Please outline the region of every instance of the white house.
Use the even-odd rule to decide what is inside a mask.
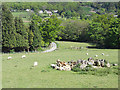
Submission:
[[[114,17],[118,17],[118,15],[114,15]]]
[[[30,9],[26,9],[27,12],[31,10]]]
[[[54,13],[57,13],[59,11],[57,10],[53,10]]]
[[[52,14],[52,12],[50,11],[46,11],[47,14]]]
[[[52,14],[52,12],[50,11],[45,10],[44,12],[48,14],[49,14],[50,17]]]
[[[96,11],[92,11],[92,10],[89,12],[96,13]]]
[[[37,12],[41,13],[39,14],[42,14],[44,12],[41,10]]]

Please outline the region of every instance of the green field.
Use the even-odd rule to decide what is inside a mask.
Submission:
[[[78,74],[72,71],[59,71],[51,68],[50,65],[50,64],[55,63],[57,59],[60,59],[62,61],[66,61],[82,59],[86,59],[89,57],[93,57],[94,59],[96,54],[99,56],[95,58],[102,59],[105,59],[111,63],[118,63],[118,50],[116,49],[87,49],[86,46],[91,46],[91,45],[87,43],[67,42],[61,41],[57,41],[58,45],[58,49],[55,51],[47,53],[42,53],[38,52],[34,53],[23,53],[7,54],[3,54],[2,61],[2,82],[3,88],[118,88],[118,75],[114,74],[110,74],[106,76],[100,76],[84,74]],[[38,62],[38,66],[31,68],[33,64],[36,60]],[[83,49],[73,49],[70,47],[83,47]],[[8,55],[9,56],[13,56],[11,60],[7,60]],[[26,58],[22,59],[21,58],[22,55],[26,54]],[[104,57],[103,55],[102,57],[101,53],[105,53]],[[90,53],[89,54],[87,57],[86,53]],[[105,55],[110,55],[108,56]]]
[[[29,25],[30,21],[29,23],[30,20],[30,17],[31,13],[29,12],[12,12],[13,16],[16,17],[21,17],[25,25]]]

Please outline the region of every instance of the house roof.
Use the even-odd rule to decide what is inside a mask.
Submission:
[[[44,12],[41,10],[37,12],[42,13]]]

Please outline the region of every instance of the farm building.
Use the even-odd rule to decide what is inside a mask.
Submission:
[[[39,14],[40,14],[44,13],[43,12],[41,9],[39,12],[38,10]]]

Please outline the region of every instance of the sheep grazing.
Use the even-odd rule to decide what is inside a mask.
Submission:
[[[95,55],[95,57],[98,57],[98,55]]]
[[[9,55],[8,60],[12,59],[11,55],[10,57]]]
[[[113,64],[113,66],[117,66],[117,64]]]
[[[72,70],[71,69],[70,65],[63,66],[64,69],[62,70],[68,71]]]
[[[55,66],[56,71],[57,70],[60,70],[60,67],[59,66]]]
[[[88,53],[85,54],[88,55]]]
[[[87,59],[89,60],[84,60],[78,59],[80,60],[74,61],[72,60],[67,62],[61,61],[58,59],[56,64],[51,64],[51,67],[57,70],[65,71],[69,71],[73,70],[74,66],[76,68],[77,67],[78,68],[79,66],[79,69],[83,69],[86,68],[87,69],[91,67],[96,68],[102,68],[114,66],[117,66],[119,64],[111,64],[107,61],[104,59],[98,59],[94,60],[91,56],[90,58]],[[96,56],[98,56],[97,54]]]
[[[93,58],[91,57],[87,59],[89,60],[87,61],[93,60]]]
[[[107,62],[106,67],[110,67],[110,63],[108,63]]]
[[[25,58],[27,56],[23,55],[22,54],[22,58]]]
[[[101,54],[104,55],[104,53]]]
[[[38,65],[38,62],[34,62],[34,67]]]
[[[65,68],[63,67],[59,67],[59,70],[62,70],[60,71],[64,70],[65,72]]]
[[[86,68],[87,64],[82,64],[80,67],[80,69],[82,69]]]
[[[80,48],[83,49],[83,47]]]
[[[51,67],[55,68],[57,66],[55,64],[51,64]]]

